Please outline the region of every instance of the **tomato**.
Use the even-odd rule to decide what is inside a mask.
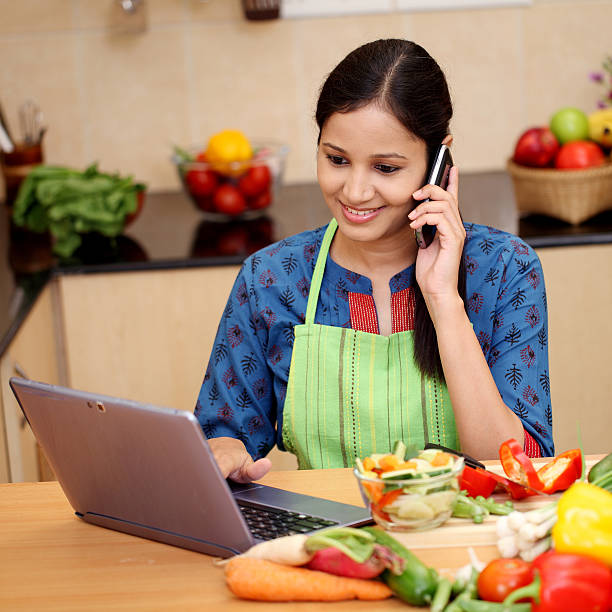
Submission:
[[[217,212],[229,215],[238,215],[245,211],[247,207],[245,198],[236,187],[230,184],[224,184],[219,187],[214,194],[213,199],[214,205]]]
[[[215,212],[215,206],[212,194],[211,195],[201,196],[193,196],[194,201],[199,209],[206,212]]]
[[[250,167],[247,173],[239,180],[238,187],[241,192],[247,197],[253,197],[262,193],[267,190],[271,182],[271,173],[267,165],[258,165]]]
[[[207,196],[212,195],[218,184],[218,179],[216,174],[211,170],[198,170],[194,169],[188,171],[185,178],[190,193],[195,196]]]
[[[498,558],[488,563],[478,576],[477,585],[479,597],[484,600],[495,602],[502,602],[508,594],[520,587],[525,586],[531,583],[533,579],[533,569],[530,563],[518,558]]]
[[[466,490],[469,496],[474,497],[481,495],[486,498],[490,496],[497,485],[497,481],[486,471],[481,469],[475,469],[465,465],[459,480],[459,486],[460,490]]]
[[[249,198],[248,203],[248,208],[255,210],[262,209],[268,207],[271,203],[271,193],[268,191],[266,191],[253,198]]]
[[[591,141],[578,140],[567,143],[560,148],[555,160],[555,167],[559,169],[579,169],[599,166],[603,164],[605,160],[604,154],[601,148],[595,143]]]

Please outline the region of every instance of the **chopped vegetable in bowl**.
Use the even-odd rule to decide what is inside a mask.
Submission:
[[[430,449],[408,453],[402,441],[395,444],[394,453],[382,454],[373,454],[361,460],[356,458],[355,476],[358,480],[364,503],[369,506],[375,521],[385,529],[396,530],[418,530],[429,529],[441,524],[451,516],[454,503],[458,494],[458,477],[463,467],[463,459],[436,449]]]

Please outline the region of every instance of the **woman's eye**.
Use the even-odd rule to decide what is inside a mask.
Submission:
[[[397,171],[399,168],[395,166],[392,166],[384,164],[378,164],[374,167],[381,172],[386,174],[390,174]]]
[[[348,162],[341,156],[340,156],[328,154],[326,156],[330,161],[333,165],[339,165],[337,166],[343,165]]]

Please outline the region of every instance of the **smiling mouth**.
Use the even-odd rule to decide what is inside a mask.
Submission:
[[[360,216],[365,216],[379,210],[382,207],[369,209],[361,210],[352,208],[347,205],[343,204],[342,205],[346,210],[352,214],[354,214]]]

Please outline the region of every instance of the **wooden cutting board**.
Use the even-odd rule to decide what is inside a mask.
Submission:
[[[495,546],[497,542],[496,523],[499,517],[491,515],[480,524],[473,523],[470,519],[451,518],[444,524],[431,530],[416,532],[392,532],[393,536],[410,549],[429,548],[445,548],[451,546]],[[527,511],[546,505],[558,499],[562,493],[551,495],[541,495],[529,497],[523,500],[513,502],[516,510]],[[488,469],[501,475],[505,475],[502,468],[497,461],[497,465],[487,465]],[[500,503],[510,499],[507,494],[495,494],[494,498]],[[551,459],[534,459],[533,462],[537,469]],[[597,459],[586,460],[587,470],[595,463]]]

